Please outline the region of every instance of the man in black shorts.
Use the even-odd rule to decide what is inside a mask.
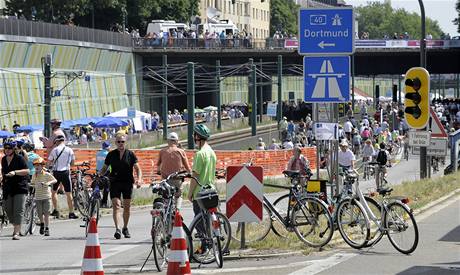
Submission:
[[[126,238],[130,238],[130,234],[128,230],[128,224],[130,216],[130,206],[134,183],[139,188],[142,183],[142,173],[137,158],[134,153],[126,148],[127,135],[123,134],[119,134],[116,138],[116,143],[117,149],[111,151],[107,155],[103,166],[98,174],[101,175],[105,174],[109,166],[111,167],[111,171],[109,175],[110,183],[110,196],[112,200],[113,213],[113,217],[116,229],[114,236],[117,240],[121,238],[121,232]],[[121,231],[119,225],[120,224],[118,212],[120,211],[121,205],[121,197],[123,197],[123,227]],[[136,170],[137,179],[135,182],[132,170]]]
[[[69,219],[76,219],[79,217],[74,213],[72,193],[72,188],[70,176],[70,166],[74,164],[75,160],[75,156],[73,150],[69,147],[65,146],[65,137],[59,134],[54,141],[55,145],[53,149],[50,153],[48,157],[48,167],[50,167],[53,173],[53,175],[56,179],[57,183],[53,185],[52,194],[52,202],[54,210],[51,215],[59,217],[59,213],[57,209],[57,191],[61,183],[64,188],[67,199],[67,201],[69,212]]]

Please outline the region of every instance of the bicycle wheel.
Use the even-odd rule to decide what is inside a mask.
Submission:
[[[32,210],[33,212],[32,204],[29,198],[26,198],[26,203],[23,216],[21,225],[20,230],[20,234],[24,236],[26,236],[29,232],[30,234],[31,224],[32,220],[33,222],[33,215]]]
[[[417,225],[415,219],[413,215],[407,207],[399,201],[396,201],[389,204],[384,217],[384,223],[388,233],[388,237],[392,245],[400,252],[404,254],[409,254],[413,252],[416,248],[418,244],[419,234]]]
[[[370,232],[370,226],[368,217],[362,206],[358,201],[349,199],[344,199],[339,203],[337,210],[337,220],[339,231],[343,238],[345,242],[349,245],[354,248],[359,249],[365,246],[369,238]]]
[[[151,237],[152,235],[152,248],[154,257],[155,265],[158,271],[161,272],[165,266],[167,262],[166,258],[168,251],[169,242],[169,238],[162,220],[161,217],[153,217],[152,222]]]
[[[245,243],[251,243],[263,240],[269,232],[272,225],[271,212],[264,203],[263,208],[262,222],[257,222],[245,223]],[[241,233],[242,227],[241,223],[235,222],[231,222],[232,231],[233,233],[231,238],[240,243],[241,239]]]
[[[383,235],[383,231],[379,229],[377,225],[373,222],[371,222],[370,233],[370,239],[365,246],[366,247],[370,247],[376,244],[382,239]],[[381,209],[380,205],[377,201],[370,197],[365,196],[365,199],[371,211],[376,218],[378,222],[382,221],[381,216]]]
[[[190,258],[198,263],[205,264],[210,264],[216,260],[215,256],[213,252],[213,243],[212,232],[209,232],[210,228],[208,217],[207,215],[203,216],[203,213],[199,213],[196,217],[192,222],[190,226],[191,247],[198,248],[194,251],[190,251]]]
[[[215,212],[216,216],[219,222],[219,226],[220,240],[222,245],[223,251],[228,252],[229,247],[231,239],[232,239],[232,232],[231,225],[227,217],[223,214],[219,212]]]
[[[273,204],[275,208],[281,216],[285,222],[287,219],[287,211],[289,204],[289,194],[285,194],[277,199],[275,201]],[[289,228],[286,228],[283,223],[276,218],[272,218],[272,225],[271,227],[274,233],[279,236],[283,238],[287,238],[289,233],[293,232],[293,229]]]
[[[221,240],[219,236],[213,236],[213,245],[212,247],[214,251],[214,256],[216,260],[216,263],[219,269],[223,267],[223,253]]]
[[[93,199],[90,204],[90,209],[86,212],[90,214],[86,217],[85,221],[86,227],[86,237],[88,234],[89,226],[92,218],[94,217],[96,220],[96,224],[98,224],[98,221],[100,217],[100,199]]]
[[[38,223],[39,224],[40,224],[39,217],[38,218],[37,208],[34,202],[31,212],[32,211],[31,215],[32,217],[30,225],[29,233],[32,235],[33,235],[36,229]]]
[[[331,239],[333,234],[333,222],[326,206],[318,198],[307,198],[303,199],[301,204],[296,206],[291,214],[291,220],[294,226],[294,231],[300,240],[312,247],[321,247],[328,243]]]
[[[89,202],[90,198],[88,192],[85,190],[78,190],[80,191],[76,192],[76,195],[74,199],[74,206],[79,212],[82,216],[86,218],[90,218],[90,213],[89,211],[90,207]]]

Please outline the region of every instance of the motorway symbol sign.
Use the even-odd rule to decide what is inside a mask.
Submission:
[[[345,102],[349,101],[350,94],[349,90],[350,60],[349,56],[339,56],[335,57],[304,57],[304,97],[306,102]]]
[[[409,131],[409,146],[424,147],[428,147],[430,144],[430,136],[431,138],[430,132],[424,131]]]
[[[263,168],[259,166],[227,166],[227,190],[226,215],[230,221],[239,222],[258,222],[262,221],[263,213]]]
[[[353,8],[348,7],[342,8],[321,9],[315,8],[301,9],[299,12],[299,46],[298,50],[300,55],[328,55],[351,54],[354,52],[354,37],[355,39],[354,28],[355,22]]]
[[[431,117],[429,121],[431,133],[431,137],[440,138],[446,138],[448,137],[446,132],[443,126],[434,110],[430,108],[430,113]]]

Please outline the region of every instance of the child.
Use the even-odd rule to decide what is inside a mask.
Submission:
[[[44,159],[40,157],[34,160],[33,164],[35,168],[35,173],[32,177],[31,182],[31,186],[35,188],[35,199],[37,208],[37,212],[40,220],[40,234],[42,235],[49,236],[49,219],[51,204],[51,188],[57,181],[52,175],[44,170],[45,163]]]

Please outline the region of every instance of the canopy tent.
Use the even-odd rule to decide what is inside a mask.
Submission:
[[[116,128],[129,125],[128,124],[128,122],[127,122],[115,117],[107,117],[93,124],[93,127],[98,128]]]
[[[45,127],[41,124],[32,124],[34,125],[29,125],[21,126],[16,129],[19,132],[31,132],[41,130],[45,129],[43,128]]]
[[[1,139],[12,137],[16,135],[12,133],[7,131],[0,130],[0,138],[3,138]]]
[[[114,117],[122,119],[132,119],[133,124],[136,131],[141,131],[146,129],[150,129],[152,124],[152,118],[151,114],[136,110],[135,109],[134,116],[135,117],[129,117],[128,110],[128,108],[125,108],[118,111],[109,114],[105,117]]]

